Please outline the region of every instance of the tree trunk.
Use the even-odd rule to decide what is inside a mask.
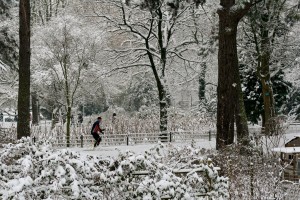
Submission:
[[[19,53],[19,79],[18,102],[18,113],[17,134],[17,138],[20,139],[20,138],[30,136],[30,53],[31,55],[30,46],[30,0],[23,0],[19,2],[19,38],[20,42]]]
[[[73,76],[72,75],[68,73],[69,69],[70,61],[69,49],[69,45],[67,35],[66,26],[64,26],[64,49],[63,60],[61,64],[62,69],[64,78],[64,82],[65,86],[64,90],[66,101],[67,114],[66,119],[66,135],[67,147],[70,147],[70,126],[71,112],[72,102],[73,102],[71,94],[71,90],[70,85],[69,76]]]
[[[32,98],[31,104],[32,102],[32,124],[34,125],[38,125],[39,121],[39,104],[37,96],[37,94],[35,91],[33,94],[32,92],[31,98],[32,96],[31,100]]]
[[[219,41],[218,64],[218,86],[217,91],[218,95],[217,112],[217,131],[216,148],[219,149],[234,142],[234,122],[236,119],[237,127],[237,135],[244,138],[248,133],[247,128],[247,123],[245,123],[246,116],[245,115],[245,109],[242,100],[238,62],[236,38],[237,32],[237,28],[239,21],[247,12],[251,8],[252,4],[247,4],[239,9],[232,7],[236,5],[234,0],[221,0],[220,4],[223,8],[218,10],[219,20]],[[246,130],[242,129],[246,128]]]
[[[153,71],[154,76],[156,81],[158,92],[159,97],[160,115],[160,132],[166,132],[168,128],[168,111],[170,100],[168,96],[168,93],[166,89],[158,75],[157,71],[154,64],[151,67]],[[154,63],[151,56],[149,56],[151,64],[152,63]]]
[[[264,104],[264,120],[262,126],[265,127],[269,120],[271,118],[275,116],[275,109],[273,93],[270,72],[269,66],[270,62],[270,50],[271,52],[270,45],[269,32],[265,26],[261,26],[261,31],[262,35],[261,46],[260,65],[258,70],[259,76],[262,86],[262,92]],[[268,22],[269,17],[267,16],[266,16],[262,19],[265,19],[264,24]]]
[[[239,143],[244,145],[248,145],[249,139],[249,132],[248,128],[247,117],[244,102],[243,94],[241,86],[240,77],[239,70],[235,70],[236,72],[236,77],[239,77],[236,81],[237,83],[238,100],[236,108],[235,115],[236,125],[237,139]]]
[[[236,37],[237,27],[237,23],[234,23],[232,18],[227,10],[223,10],[218,12],[219,16],[219,41],[218,64],[218,86],[217,91],[218,95],[217,112],[217,135],[216,148],[219,149],[223,148],[226,145],[232,144],[234,140],[234,116],[237,97],[236,76],[235,78],[234,68],[238,66],[237,60]]]
[[[66,135],[67,143],[67,147],[70,147],[70,132],[71,116],[71,108],[69,105],[67,108],[67,114],[66,119],[67,117],[66,122],[67,122],[66,125],[66,130],[67,134]]]
[[[168,117],[168,106],[169,108],[166,92],[163,86],[161,84],[158,88],[159,92],[159,102],[160,108],[160,131],[163,132],[167,131]]]
[[[64,74],[65,78],[65,95],[67,106],[67,114],[66,119],[67,117],[66,129],[66,133],[67,147],[71,146],[70,145],[70,122],[71,114],[71,110],[72,104],[71,106],[70,91],[68,79],[67,72],[67,62],[65,59],[63,66],[64,64],[64,70],[65,70]]]
[[[203,63],[202,70],[199,77],[199,99],[200,103],[204,103],[206,102],[205,93],[206,83],[205,79],[207,67],[206,63]]]
[[[270,61],[272,50],[272,41],[274,41],[274,37],[276,37],[278,29],[278,23],[280,23],[280,17],[285,6],[284,5],[286,1],[281,2],[279,1],[264,1],[262,5],[256,8],[250,17],[252,31],[254,38],[257,56],[257,75],[261,83],[262,87],[262,92],[264,107],[264,111],[262,115],[262,126],[266,128],[266,124],[272,117],[276,116],[275,108],[275,104],[272,87],[270,72]],[[265,132],[268,133],[267,129]],[[258,26],[256,26],[258,22]]]

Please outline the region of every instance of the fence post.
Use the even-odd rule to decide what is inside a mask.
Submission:
[[[129,144],[129,135],[127,133],[126,138],[127,147]]]
[[[172,142],[172,132],[170,132],[169,135],[170,138],[169,141]]]
[[[211,130],[209,130],[209,141],[211,141]]]
[[[81,148],[83,148],[83,135],[80,136],[81,144]]]
[[[254,165],[251,161],[250,166],[250,187],[251,199],[253,199],[254,195],[254,183],[253,185],[254,177]]]

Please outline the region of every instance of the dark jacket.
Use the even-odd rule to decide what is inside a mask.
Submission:
[[[102,129],[100,127],[100,123],[101,122],[97,121],[93,124],[91,131],[91,133],[98,133],[98,132],[102,133]]]

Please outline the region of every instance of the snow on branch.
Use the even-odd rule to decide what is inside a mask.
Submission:
[[[124,196],[128,199],[160,199],[165,196],[175,199],[190,199],[197,194],[203,194],[208,196],[213,199],[226,199],[229,197],[228,188],[228,178],[224,177],[218,175],[218,169],[213,166],[210,160],[204,157],[202,150],[190,146],[182,147],[176,147],[160,143],[148,151],[143,154],[136,154],[130,151],[124,152],[120,152],[116,158],[102,158],[90,156],[85,156],[67,149],[57,150],[53,149],[50,142],[43,141],[33,144],[30,138],[23,138],[15,144],[7,144],[0,153],[0,195],[2,199],[112,199],[123,199]],[[189,167],[188,174],[184,171],[175,169],[183,169]],[[186,175],[179,177],[175,174],[179,172]]]
[[[2,70],[7,71],[7,67],[5,63],[0,60],[0,70]]]

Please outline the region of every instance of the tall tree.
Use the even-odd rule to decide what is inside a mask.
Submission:
[[[143,70],[151,69],[156,84],[158,95],[160,114],[160,131],[164,133],[167,129],[168,119],[168,110],[170,103],[170,93],[168,88],[167,77],[168,69],[172,64],[176,64],[182,62],[192,62],[192,60],[187,58],[191,52],[188,48],[196,43],[192,35],[184,35],[184,30],[188,29],[188,25],[193,26],[190,20],[192,13],[188,11],[193,9],[196,4],[184,0],[174,1],[152,0],[133,1],[111,0],[100,0],[93,7],[96,14],[109,26],[107,30],[111,32],[117,47],[111,45],[109,50],[111,50],[113,57],[108,58],[110,66],[116,66],[111,71],[122,70],[127,70],[130,68],[139,68]],[[182,36],[179,41],[176,37]],[[203,1],[197,1],[198,3]]]
[[[241,83],[239,75],[239,71],[236,39],[237,33],[237,27],[240,20],[256,2],[253,0],[245,1],[225,0],[220,0],[221,9],[218,9],[219,21],[219,41],[218,64],[218,87],[217,91],[218,95],[217,112],[217,133],[216,148],[218,149],[222,148],[226,145],[232,144],[234,140],[234,125],[236,121],[238,139],[239,141],[248,140],[248,133],[247,120],[242,96]]]
[[[246,42],[254,45],[255,52],[250,57],[250,59],[255,58],[256,73],[262,87],[263,108],[264,112],[262,114],[262,127],[270,120],[269,119],[276,116],[275,101],[271,74],[276,74],[276,71],[288,64],[283,62],[286,58],[282,57],[287,55],[286,51],[289,50],[285,46],[287,41],[288,35],[296,20],[298,11],[295,10],[298,2],[283,0],[265,0],[255,6],[249,13],[247,18],[245,18],[246,24],[250,28],[245,28],[248,41]]]
[[[49,91],[54,92],[50,95],[57,97],[55,104],[59,103],[61,107],[64,105],[66,117],[66,136],[67,146],[69,146],[71,133],[70,132],[72,109],[78,95],[78,90],[81,84],[88,82],[90,78],[84,77],[90,69],[93,64],[96,52],[95,49],[96,49],[99,36],[96,32],[90,31],[88,35],[86,30],[92,30],[93,28],[85,24],[85,22],[71,15],[66,14],[57,18],[53,18],[52,21],[48,22],[48,29],[36,33],[33,51],[33,64],[36,69],[33,75],[34,79],[40,79],[35,81],[40,83],[45,82],[48,87],[54,87]]]
[[[19,80],[18,103],[18,113],[17,134],[17,138],[19,139],[25,136],[30,136],[30,56],[31,52],[30,47],[30,0],[19,0],[19,38],[20,42],[19,49]]]

